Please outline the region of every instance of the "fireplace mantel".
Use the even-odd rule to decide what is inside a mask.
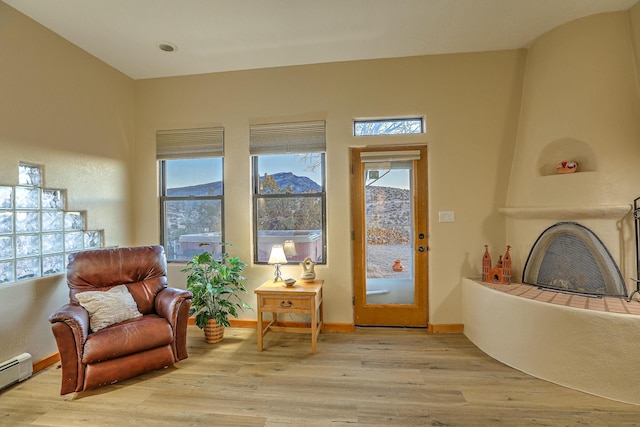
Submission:
[[[601,219],[622,220],[632,209],[631,204],[624,204],[620,205],[582,206],[561,206],[539,207],[509,207],[499,208],[499,212],[507,218],[523,220],[530,219],[572,220],[589,219]]]

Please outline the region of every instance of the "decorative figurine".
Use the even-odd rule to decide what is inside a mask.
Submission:
[[[504,284],[510,284],[511,272],[510,244],[506,246],[506,251],[504,257],[500,255],[498,262],[492,269],[491,264],[491,258],[488,251],[488,245],[484,245],[485,249],[482,261],[482,281],[486,282]]]
[[[306,281],[313,281],[315,278],[315,273],[314,269],[315,263],[310,259],[312,258],[306,257],[300,265],[302,268],[301,280]]]
[[[556,166],[556,170],[558,174],[562,174],[573,173],[577,170],[578,164],[577,162],[573,161],[562,161],[564,162],[561,162]]]

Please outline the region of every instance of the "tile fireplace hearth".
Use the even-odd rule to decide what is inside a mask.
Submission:
[[[522,284],[514,283],[510,285],[497,284],[482,282],[482,285],[500,292],[535,301],[569,307],[590,310],[621,314],[637,315],[640,316],[640,300],[635,300],[628,302],[626,298],[609,296],[601,297],[588,297],[577,294],[569,294],[552,290],[546,290],[534,285]]]
[[[636,376],[632,374],[640,349],[638,334],[640,327],[640,302],[637,298],[630,302],[623,298],[606,296],[600,298],[566,294],[523,284],[500,285],[481,282],[473,279],[462,278],[464,334],[485,353],[507,365],[533,376],[577,390],[618,401],[640,405],[640,396]]]

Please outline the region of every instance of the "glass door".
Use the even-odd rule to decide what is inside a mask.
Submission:
[[[366,232],[365,248],[366,258],[366,275],[365,294],[366,304],[413,304],[415,291],[414,274],[413,237],[414,233],[413,210],[414,191],[413,184],[413,162],[364,163],[364,193],[365,201],[364,224]]]
[[[408,326],[427,326],[427,245],[426,146],[414,147],[395,147],[383,149],[352,149],[353,173],[352,177],[354,241],[354,308],[356,325]]]

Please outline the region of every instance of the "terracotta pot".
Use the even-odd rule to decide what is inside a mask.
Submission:
[[[210,319],[205,326],[203,330],[205,337],[205,341],[208,343],[216,343],[222,341],[225,327],[217,323],[215,319]]]
[[[395,260],[393,266],[392,265],[392,270],[396,272],[401,272],[404,270],[404,266],[402,265],[401,260],[397,259],[399,260]]]

